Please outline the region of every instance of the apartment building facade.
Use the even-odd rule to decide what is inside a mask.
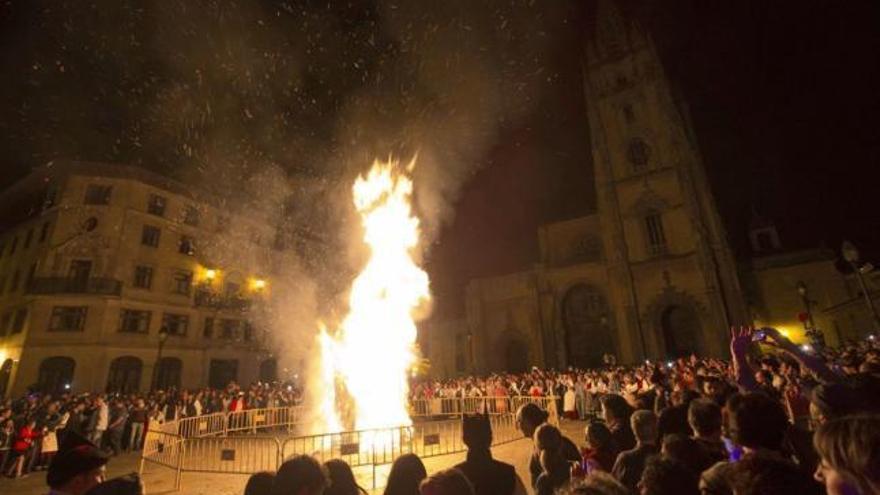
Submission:
[[[17,396],[30,389],[59,393],[101,390],[124,392],[172,387],[224,386],[230,381],[276,380],[277,362],[270,349],[268,313],[272,296],[272,274],[295,258],[294,252],[284,246],[277,226],[269,219],[248,215],[247,209],[236,208],[185,185],[139,168],[112,164],[69,162],[44,165],[0,194],[0,217],[5,223],[0,230],[0,396]]]

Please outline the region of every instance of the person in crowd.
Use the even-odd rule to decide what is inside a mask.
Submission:
[[[819,427],[814,436],[814,444],[821,461],[814,475],[816,480],[824,484],[828,495],[867,495],[880,493],[880,415],[864,415],[848,416],[827,421]]]
[[[476,495],[505,495],[510,494],[525,495],[526,491],[522,481],[517,474],[513,466],[493,459],[491,453],[492,435],[491,424],[487,415],[472,415],[463,417],[462,424],[462,439],[468,450],[465,462],[459,464],[454,467],[464,473],[473,486]]]
[[[516,415],[517,426],[526,438],[534,438],[536,429],[545,424],[549,417],[548,413],[537,405],[533,403],[527,403],[520,407]],[[561,436],[561,451],[562,455],[566,461],[576,463],[581,460],[581,455],[576,445],[571,440],[564,436]],[[534,488],[538,478],[543,471],[540,461],[540,451],[537,446],[530,459],[529,468],[531,479],[531,483]]]
[[[59,446],[59,451],[53,459],[47,472],[46,481],[50,489],[49,495],[83,495],[100,484],[105,480],[105,466],[109,459],[107,455],[86,439],[74,434],[65,436],[64,442]]]
[[[264,471],[262,472],[254,473],[249,478],[245,486],[244,495],[271,495],[272,488],[275,477],[275,473]]]
[[[688,408],[688,422],[692,432],[692,436],[705,459],[711,460],[713,464],[727,459],[727,453],[722,438],[722,415],[721,408],[713,401],[709,399],[698,399],[691,402]]]
[[[563,397],[563,408],[564,416],[566,419],[577,420],[578,416],[576,400],[576,393],[573,384],[569,384],[566,388]]]
[[[758,454],[745,457],[740,461],[736,463],[736,469],[730,472],[730,485],[732,492],[737,495],[774,495],[781,494],[804,495],[819,495],[821,491],[821,486],[811,480],[794,464],[783,458]]]
[[[698,474],[709,468],[718,462],[718,459],[711,458],[705,454],[694,439],[685,435],[679,434],[668,434],[661,440],[660,454],[665,458],[673,460],[681,464],[690,469],[693,473]]]
[[[329,484],[327,472],[319,462],[310,456],[299,455],[285,461],[279,468],[272,485],[271,495],[322,495]]]
[[[0,472],[4,472],[12,455],[13,446],[15,435],[14,421],[11,419],[5,419],[0,426]]]
[[[122,443],[123,435],[129,415],[128,410],[122,400],[114,400],[106,432],[107,444],[115,457],[122,452]]]
[[[17,432],[13,443],[12,458],[7,474],[8,475],[15,478],[20,478],[23,474],[25,463],[32,452],[33,446],[36,439],[40,438],[40,434],[36,429],[36,420],[30,417],[18,432]]]
[[[104,434],[109,425],[109,408],[103,395],[98,395],[94,401],[93,411],[94,419],[90,419],[90,428],[87,430],[91,433],[89,440],[98,447],[102,446]]]
[[[357,484],[355,477],[351,468],[345,461],[338,459],[332,459],[324,463],[324,467],[328,475],[330,484],[324,492],[324,495],[367,495],[367,492]]]
[[[630,491],[616,480],[612,475],[602,471],[595,471],[584,478],[573,482],[566,488],[557,492],[563,495],[633,495]]]
[[[639,495],[699,495],[698,482],[698,475],[688,467],[681,463],[665,456],[653,456],[648,459],[637,486]]]
[[[404,454],[396,459],[393,463],[388,477],[386,487],[382,495],[418,495],[420,483],[428,476],[424,465],[419,457],[414,454]]]
[[[632,449],[623,451],[618,456],[612,469],[612,474],[625,486],[631,490],[635,490],[643,471],[647,458],[657,453],[657,419],[655,414],[648,410],[637,410],[631,416],[631,427],[636,440],[636,445]]]
[[[686,435],[690,435],[690,428],[688,424],[688,409],[691,402],[699,396],[694,390],[677,390],[670,393],[671,405],[661,410],[658,416],[658,437],[661,438],[668,434],[678,433]]]
[[[783,450],[783,445],[790,423],[783,407],[779,402],[759,392],[732,395],[727,402],[727,433],[732,443],[730,462],[720,462],[703,473],[700,480],[700,490],[705,495],[728,495],[732,493],[731,481],[736,475],[736,470],[746,465],[736,461],[758,456],[761,462],[773,459],[789,463],[796,467]],[[802,472],[803,477],[809,478],[809,475]]]
[[[140,477],[137,473],[132,473],[127,475],[107,480],[102,482],[93,488],[87,491],[85,495],[145,495],[145,490],[144,485]]]
[[[457,469],[453,468],[440,471],[423,480],[420,484],[419,490],[420,495],[474,495],[474,490],[472,485],[463,473]]]
[[[620,452],[615,443],[611,432],[604,423],[593,421],[585,429],[585,447],[582,452],[582,459],[576,474],[580,476],[584,476],[594,471],[599,470],[610,473],[617,457]]]
[[[144,435],[145,427],[147,420],[147,411],[145,403],[142,398],[138,398],[135,402],[135,406],[131,408],[129,415],[130,434],[127,448],[131,451],[136,451],[141,449]]]
[[[616,446],[622,450],[628,450],[634,448],[636,443],[630,424],[630,417],[633,413],[633,409],[621,395],[611,393],[603,396],[601,400],[601,406],[602,416],[609,428],[615,441]]]
[[[569,482],[573,465],[571,461],[564,456],[563,449],[563,437],[558,428],[549,424],[543,424],[535,430],[534,438],[535,446],[539,456],[541,471],[534,484],[535,494],[540,495],[552,495],[558,489],[564,486]]]

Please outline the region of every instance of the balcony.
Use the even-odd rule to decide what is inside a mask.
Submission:
[[[203,289],[196,289],[194,300],[195,307],[203,307],[221,310],[228,310],[247,311],[251,306],[253,301],[237,295],[225,295]]]
[[[62,277],[36,277],[28,285],[26,291],[29,294],[43,295],[60,294],[84,294],[114,296],[120,296],[122,291],[122,282],[118,280],[109,278],[90,278],[86,279]]]

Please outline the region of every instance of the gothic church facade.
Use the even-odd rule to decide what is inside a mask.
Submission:
[[[599,0],[595,13],[595,26],[586,42],[584,62],[584,93],[589,122],[597,211],[589,216],[542,226],[539,230],[540,261],[530,269],[508,275],[472,280],[466,291],[466,335],[455,339],[459,372],[517,371],[532,366],[564,368],[568,366],[585,367],[601,365],[604,354],[614,354],[620,362],[673,358],[690,354],[723,355],[730,325],[748,322],[734,261],[706,176],[703,162],[685,107],[674,97],[653,41],[638,24],[625,18],[611,0]]]

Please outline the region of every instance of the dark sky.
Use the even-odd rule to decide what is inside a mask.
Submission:
[[[0,185],[5,186],[34,166],[58,157],[138,164],[186,180],[215,180],[229,185],[266,165],[279,165],[292,173],[326,177],[344,184],[374,156],[420,152],[422,187],[420,203],[434,240],[428,267],[445,313],[456,305],[458,287],[470,277],[508,272],[537,262],[536,229],[540,223],[586,214],[594,207],[588,132],[581,87],[580,58],[592,2],[527,0],[422,2],[418,1],[251,1],[11,0],[0,4]],[[785,247],[839,246],[842,237],[853,239],[870,257],[880,254],[880,219],[874,204],[880,149],[877,120],[880,96],[880,3],[869,0],[764,1],[757,0],[649,2],[621,1],[628,16],[639,19],[657,41],[670,77],[689,103],[710,178],[738,255],[749,255],[742,242],[753,209],[777,222]]]

